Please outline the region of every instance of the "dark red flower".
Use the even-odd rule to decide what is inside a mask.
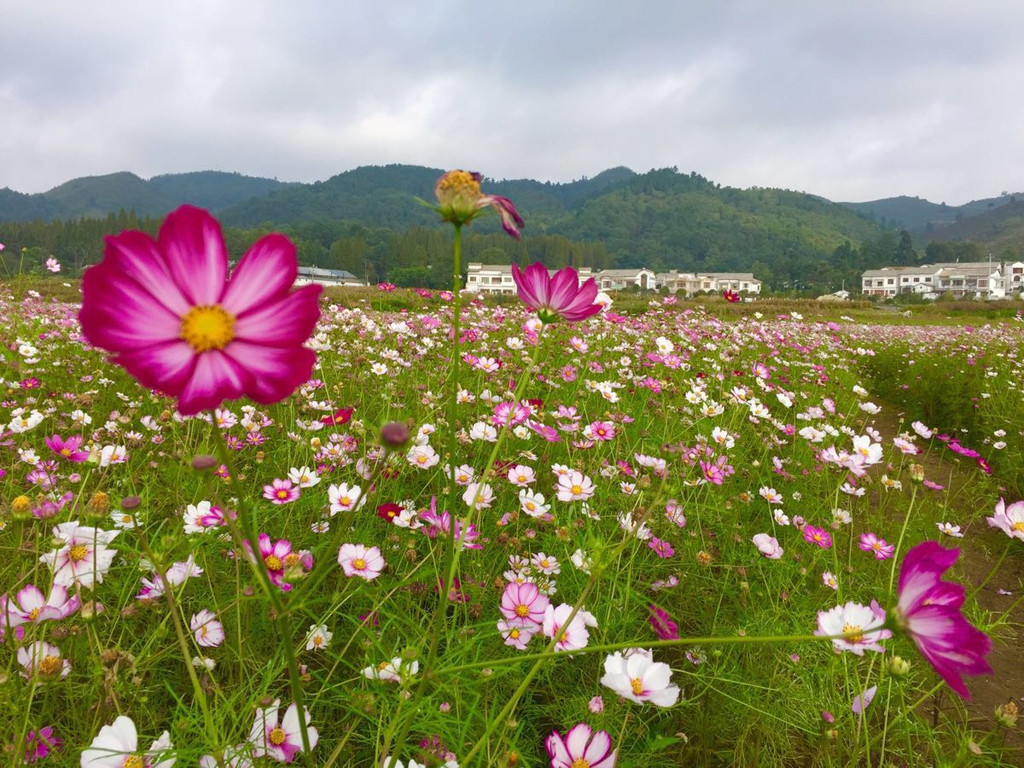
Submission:
[[[338,426],[343,425],[349,422],[353,416],[354,410],[353,408],[343,408],[338,410],[332,415],[323,417],[320,419],[321,423],[331,426]]]

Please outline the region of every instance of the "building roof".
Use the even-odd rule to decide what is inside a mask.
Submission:
[[[653,274],[653,271],[645,267],[644,268],[624,269],[606,269],[598,273],[598,277],[617,278],[615,277],[630,278],[634,278],[642,272],[647,272]]]
[[[710,277],[719,280],[737,280],[761,282],[754,277],[752,273],[722,272],[699,272],[696,277]]]
[[[331,277],[337,279],[349,279],[360,280],[357,276],[345,270],[337,270],[306,266],[298,266],[298,275],[305,277]]]

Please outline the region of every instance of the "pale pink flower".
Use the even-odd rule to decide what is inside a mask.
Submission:
[[[258,710],[250,733],[249,740],[253,747],[253,753],[255,757],[267,756],[279,762],[293,763],[297,754],[303,750],[301,730],[302,725],[296,704],[292,703],[279,721],[279,712],[280,700],[275,700],[270,707]],[[310,751],[318,744],[318,730],[310,725],[311,714],[305,710],[305,722]]]
[[[193,633],[197,644],[204,647],[218,647],[225,640],[225,629],[214,613],[207,609],[203,609],[191,617],[190,624],[190,629]]]
[[[561,604],[557,608],[549,603],[545,610],[543,622],[543,631],[546,636],[556,640],[555,651],[571,651],[586,647],[589,639],[589,632],[587,627],[597,627],[597,620],[593,615],[581,608],[567,625],[566,623],[573,610],[573,606],[568,604]]]
[[[651,652],[638,649],[629,649],[625,655],[618,651],[606,657],[604,664],[605,673],[600,680],[601,684],[612,689],[622,697],[641,704],[649,702],[662,707],[672,707],[677,701],[681,692],[678,686],[671,685],[671,669],[668,664],[654,661]]]
[[[385,561],[377,547],[367,547],[361,544],[352,544],[346,543],[340,547],[338,557],[339,566],[341,565],[346,576],[350,577],[357,576],[366,580],[371,581],[379,576],[385,565]]]
[[[614,768],[617,757],[617,750],[613,750],[610,735],[605,731],[593,732],[589,725],[580,723],[571,728],[563,737],[558,731],[554,731],[545,739],[545,745],[550,761],[551,768]]]

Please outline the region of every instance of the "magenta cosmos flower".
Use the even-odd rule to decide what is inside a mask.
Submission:
[[[308,379],[317,356],[303,345],[319,317],[318,297],[322,287],[313,285],[291,290],[298,271],[295,246],[280,233],[261,237],[244,255],[228,280],[228,257],[219,222],[204,210],[184,205],[167,216],[156,241],[144,233],[130,230],[106,239],[104,261],[86,271],[82,285],[83,301],[79,317],[86,340],[112,353],[112,361],[124,367],[145,386],[177,397],[180,413],[190,415],[220,406],[223,400],[246,396],[264,405],[282,400]]]
[[[556,730],[551,733],[544,742],[550,761],[551,768],[613,768],[616,762],[617,751],[612,749],[611,735],[604,731],[593,732],[588,724],[580,723],[569,730],[564,737]]]
[[[600,312],[602,307],[595,302],[598,291],[596,281],[592,277],[580,286],[578,272],[571,267],[565,267],[551,276],[542,264],[535,262],[522,271],[518,265],[512,264],[512,274],[521,300],[537,312],[542,322],[549,323],[562,319],[572,322],[577,322]]]
[[[78,463],[86,461],[89,457],[89,452],[81,449],[83,438],[80,436],[70,436],[66,441],[59,435],[52,435],[54,436],[45,438],[45,442],[52,451],[66,460]]]
[[[985,659],[992,646],[990,638],[967,621],[961,611],[965,598],[965,589],[962,585],[941,580],[943,575],[953,564],[959,555],[959,549],[948,549],[933,541],[925,541],[908,551],[901,566],[898,588],[899,597],[894,613],[896,625],[908,634],[924,657],[953,690],[965,699],[971,698],[961,676],[991,674],[993,670]]]

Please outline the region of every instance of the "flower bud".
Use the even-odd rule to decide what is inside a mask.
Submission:
[[[910,464],[909,470],[911,479],[915,482],[922,483],[925,477],[925,468],[920,464]]]
[[[911,666],[909,661],[897,655],[895,655],[888,658],[886,663],[889,671],[894,677],[903,678],[909,673]]]
[[[140,498],[137,496],[126,496],[121,501],[121,508],[126,511],[138,508],[141,502]]]
[[[1005,704],[995,707],[995,718],[998,724],[1006,728],[1014,728],[1017,722],[1019,711],[1017,704],[1012,699]]]
[[[200,454],[193,457],[191,464],[193,469],[200,471],[211,469],[217,465],[217,458],[208,454]]]
[[[398,449],[404,446],[408,441],[410,436],[408,427],[404,424],[399,422],[389,422],[381,427],[380,435],[382,443],[386,446],[392,449]]]
[[[25,495],[19,495],[12,500],[11,505],[12,516],[16,519],[26,519],[30,516],[32,503],[30,498]]]

